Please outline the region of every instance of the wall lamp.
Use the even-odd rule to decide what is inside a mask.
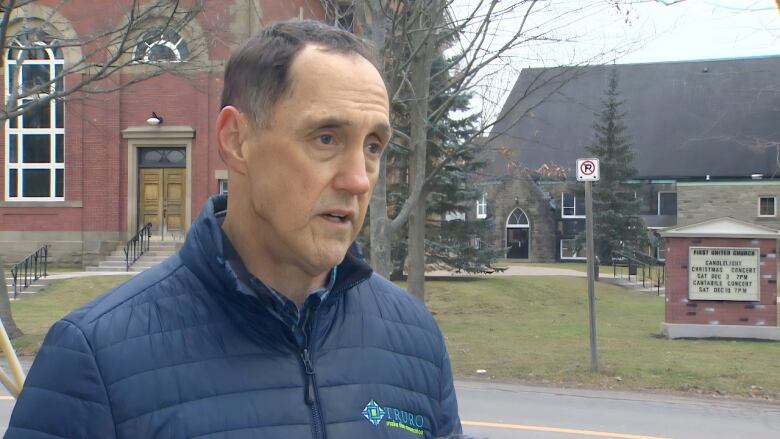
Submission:
[[[152,112],[150,117],[146,120],[147,124],[154,126],[155,126],[159,125],[163,123],[163,119],[160,115],[159,117],[155,112]]]

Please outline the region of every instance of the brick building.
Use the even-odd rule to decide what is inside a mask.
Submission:
[[[147,37],[163,25],[167,12],[152,13],[144,22],[150,33],[141,32],[128,56],[135,56],[134,61],[105,80],[90,85],[90,89],[101,89],[103,93],[76,93],[5,122],[0,140],[0,176],[0,253],[8,260],[16,260],[43,244],[50,244],[50,255],[57,262],[89,265],[133,236],[141,224],[152,222],[155,236],[181,238],[209,195],[227,190],[227,171],[217,152],[214,122],[220,109],[222,71],[229,54],[238,43],[271,22],[292,18],[325,19],[321,0],[228,0],[203,2],[205,9],[180,29],[172,29],[151,40]],[[2,73],[6,99],[11,94],[13,70],[20,63],[22,84],[40,74],[48,80],[77,65],[86,57],[110,57],[109,50],[90,54],[92,41],[82,46],[56,42],[80,41],[126,20],[131,2],[74,0],[70,1],[42,0],[22,7],[11,23],[8,42],[3,52],[6,66]],[[50,44],[37,51],[13,49],[22,45],[30,26],[46,34]],[[121,88],[114,87],[144,76],[153,67],[166,67],[172,71]],[[78,83],[83,74],[74,71],[63,78],[65,89]],[[152,112],[162,121],[155,126]]]
[[[591,156],[584,148],[593,141],[594,113],[600,111],[610,69],[617,69],[627,132],[632,138],[636,155],[633,165],[638,171],[636,180],[629,182],[634,196],[642,201],[641,213],[650,233],[657,237],[660,230],[727,216],[769,228],[780,229],[777,203],[780,196],[780,57],[759,58],[522,70],[488,141],[491,147],[503,152],[487,159],[492,162],[487,176],[478,182],[484,189],[484,198],[477,203],[477,212],[494,218],[499,246],[507,246],[507,257],[533,261],[583,260],[584,256],[576,252],[574,239],[585,227],[584,201],[575,194],[573,167],[576,159]],[[664,260],[664,245],[657,239],[657,248],[647,250]],[[507,166],[506,151],[512,151],[516,166]],[[568,169],[566,178],[557,170]]]

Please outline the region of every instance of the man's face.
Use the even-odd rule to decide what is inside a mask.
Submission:
[[[298,266],[311,276],[322,273],[340,262],[362,226],[371,195],[378,176],[381,154],[390,137],[388,95],[378,71],[365,59],[357,55],[347,55],[328,52],[311,45],[303,49],[295,58],[290,68],[291,92],[279,101],[266,128],[254,128],[242,148],[246,157],[249,194],[258,236],[254,237],[274,262]]]

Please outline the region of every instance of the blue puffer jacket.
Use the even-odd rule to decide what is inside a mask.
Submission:
[[[6,438],[331,438],[409,438],[446,436],[461,431],[448,356],[440,330],[422,303],[372,271],[365,263],[349,254],[339,268],[334,289],[311,315],[308,347],[297,342],[289,327],[273,316],[257,296],[240,293],[235,275],[227,268],[222,255],[222,237],[215,213],[225,208],[226,198],[213,197],[193,225],[183,248],[164,263],[141,274],[56,323],[47,335],[12,415]]]

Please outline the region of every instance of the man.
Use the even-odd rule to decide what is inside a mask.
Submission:
[[[354,35],[315,22],[299,21],[275,24],[237,49],[227,65],[217,132],[220,153],[229,169],[230,197],[213,197],[193,224],[183,248],[175,256],[67,316],[50,329],[15,408],[6,438],[135,438],[171,437],[228,438],[386,438],[441,437],[461,432],[449,360],[440,331],[421,303],[378,275],[348,251],[362,225],[378,172],[381,154],[391,135],[387,92],[378,70],[369,61],[369,49]]]

